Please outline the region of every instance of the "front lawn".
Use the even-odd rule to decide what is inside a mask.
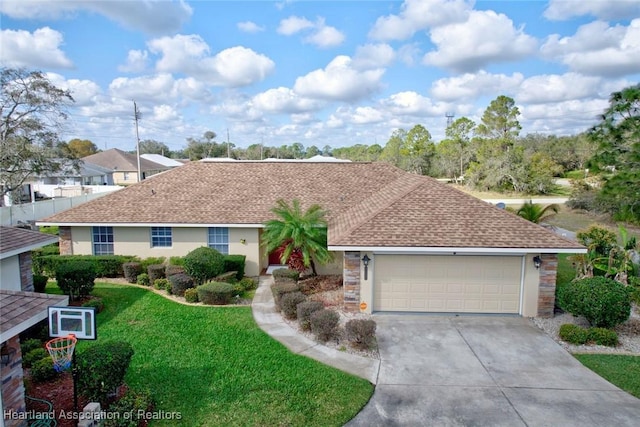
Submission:
[[[250,307],[214,307],[181,305],[141,288],[99,283],[92,294],[104,299],[105,309],[98,316],[98,341],[121,340],[129,342],[135,351],[126,379],[127,384],[134,389],[150,391],[156,403],[155,411],[180,412],[183,420],[154,421],[153,426],[169,425],[200,426],[241,425],[339,426],[351,419],[367,402],[374,389],[369,382],[291,352],[260,330],[253,319]],[[77,343],[79,351],[91,345],[90,340]],[[51,283],[46,290],[52,293],[60,291]]]
[[[573,354],[584,365],[608,381],[638,398],[640,398],[640,356],[601,354]]]

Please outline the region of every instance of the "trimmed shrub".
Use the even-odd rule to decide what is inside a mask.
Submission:
[[[123,270],[123,264],[134,261],[135,257],[131,256],[115,255],[103,255],[99,256],[87,255],[51,255],[34,258],[32,262],[32,267],[34,271],[45,274],[49,277],[55,277],[55,273],[59,265],[80,261],[92,263],[96,272],[96,277],[121,277],[124,275]]]
[[[152,264],[147,267],[147,272],[150,282],[153,283],[158,279],[165,278],[165,266],[162,264]]]
[[[214,281],[219,282],[224,282],[234,284],[237,280],[236,276],[237,272],[235,271],[231,271],[227,272],[217,276],[214,280]]]
[[[292,292],[299,292],[300,288],[298,284],[293,282],[287,282],[285,283],[275,284],[271,286],[272,293],[274,297],[275,306],[278,311],[281,309],[280,304],[281,298],[284,294]]]
[[[313,313],[320,310],[324,310],[324,305],[318,301],[305,301],[297,304],[297,317],[299,324],[303,330],[310,330],[310,318]]]
[[[376,321],[367,319],[350,319],[345,326],[347,340],[355,347],[364,349],[372,347],[375,342]]]
[[[241,280],[244,276],[246,261],[246,255],[224,255],[224,270],[227,272],[236,271],[236,280]]]
[[[234,293],[234,288],[232,284],[219,282],[211,282],[204,284],[197,287],[198,299],[205,304],[212,305],[225,305],[229,303]]]
[[[142,260],[141,263],[143,270],[143,271],[148,273],[148,268],[153,265],[162,265],[164,266],[166,258],[164,257],[150,257]]]
[[[22,360],[23,366],[28,368],[32,367],[34,363],[45,358],[49,358],[49,363],[53,363],[48,352],[45,348],[40,347],[31,350],[22,356]]]
[[[195,286],[194,280],[188,275],[184,273],[181,273],[170,276],[168,279],[171,284],[171,292],[169,293],[179,296],[184,296],[185,291],[190,288],[194,288]]]
[[[276,284],[288,282],[297,282],[299,278],[300,273],[297,271],[285,268],[280,268],[274,270],[272,274]]]
[[[96,309],[96,313],[99,313],[103,311],[104,307],[104,303],[102,299],[100,298],[92,298],[92,299],[82,304],[83,307],[93,307]]]
[[[577,325],[573,324],[562,324],[559,330],[559,337],[564,341],[573,344],[577,345],[581,345],[586,343],[588,338],[588,334],[587,330]]]
[[[167,265],[165,268],[165,277],[168,278],[173,275],[178,274],[185,273],[185,271],[184,267],[176,265]]]
[[[164,290],[170,295],[172,294],[172,288],[173,286],[171,281],[169,280],[167,280]],[[161,278],[160,280],[162,280]]]
[[[33,277],[33,282],[34,290],[35,292],[44,293],[47,285],[48,277],[43,275],[34,274]]]
[[[135,282],[139,285],[145,286],[149,286],[151,282],[150,281],[149,275],[146,273],[142,273],[137,276],[137,281]]]
[[[112,341],[110,342],[98,343],[77,354],[76,365],[79,371],[78,386],[78,392],[90,401],[96,401],[105,404],[109,395],[115,392],[117,388],[122,384],[134,352],[132,347],[128,342],[120,341]]]
[[[139,275],[143,273],[142,265],[138,262],[127,262],[122,265],[124,277],[130,283],[137,283],[137,279]]]
[[[87,296],[92,292],[96,275],[95,265],[93,263],[84,261],[75,261],[61,264],[57,267],[55,275],[58,286],[64,294],[69,295],[70,299],[74,300],[75,298]]]
[[[176,256],[174,256],[169,258],[169,264],[167,265],[176,266],[183,266],[184,264],[184,257]]]
[[[53,367],[52,359],[48,355],[46,357],[36,361],[32,365],[30,371],[31,379],[36,383],[44,382],[51,380],[56,377],[58,374]]]
[[[109,406],[110,413],[117,414],[127,414],[128,416],[107,417],[100,425],[104,427],[137,427],[141,425],[146,425],[148,419],[146,415],[153,407],[154,403],[150,391],[138,392],[128,388],[123,396]]]
[[[318,340],[325,342],[336,336],[338,328],[339,318],[339,314],[335,311],[322,309],[311,314],[310,321],[311,330],[316,336]]]
[[[170,282],[165,278],[161,278],[163,279],[156,279],[153,283],[153,287],[158,290],[166,290],[168,285],[170,288]]]
[[[40,348],[44,348],[43,342],[40,340],[35,338],[31,338],[24,341],[22,341],[20,346],[21,348],[21,352],[23,355],[29,352],[34,349]]]
[[[617,333],[609,329],[593,327],[595,328],[589,328],[588,333],[588,340],[596,344],[605,346],[614,347],[618,345],[618,338]]]
[[[584,316],[593,327],[613,328],[629,319],[631,311],[631,301],[629,289],[624,285],[614,280],[602,277],[594,277],[574,281],[563,286],[558,293],[559,304],[562,309],[569,312],[575,316]]]
[[[191,276],[197,284],[201,284],[208,280],[212,279],[221,274],[224,273],[224,256],[215,249],[207,247],[200,247],[187,254],[184,258],[184,266],[185,272]]]
[[[254,279],[249,277],[245,277],[241,279],[239,283],[245,291],[249,291],[257,289],[257,286],[258,282]]]
[[[286,318],[293,320],[297,319],[297,308],[298,304],[306,301],[306,297],[303,293],[299,292],[290,292],[282,295],[280,302],[280,306]]]
[[[198,296],[198,292],[196,288],[190,288],[185,290],[184,295],[185,301],[191,303],[196,303],[199,301]]]

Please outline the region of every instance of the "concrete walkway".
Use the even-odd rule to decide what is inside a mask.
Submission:
[[[335,350],[327,347],[305,337],[283,320],[282,316],[276,312],[273,298],[270,287],[273,282],[272,276],[260,276],[259,285],[252,303],[253,316],[259,327],[273,338],[285,345],[291,352],[306,356],[356,376],[366,379],[375,384],[378,374],[380,364],[379,360],[359,356]]]

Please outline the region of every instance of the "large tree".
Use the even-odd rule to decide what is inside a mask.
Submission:
[[[405,170],[421,175],[429,174],[432,168],[433,160],[435,156],[435,145],[432,140],[430,132],[423,126],[418,124],[407,132],[400,148],[400,152],[403,158],[401,164]]]
[[[73,157],[80,159],[90,155],[95,154],[99,151],[98,147],[90,140],[82,140],[77,138],[71,140],[66,144],[66,148]]]
[[[172,153],[168,146],[165,143],[150,139],[140,141],[140,154],[157,154],[162,155],[166,157],[170,157]]]
[[[2,119],[0,126],[0,182],[3,196],[19,188],[28,177],[58,172],[67,163],[73,163],[63,158],[70,155],[57,135],[63,122],[67,118],[66,109],[74,101],[69,91],[55,87],[41,71],[29,71],[22,69],[2,68],[0,76],[1,89],[0,102],[0,111]]]
[[[436,152],[438,161],[440,167],[446,175],[452,178],[457,182],[459,178],[464,176],[469,163],[472,157],[471,140],[476,125],[473,121],[465,117],[461,117],[448,126],[445,133],[446,139],[440,142],[436,147]]]
[[[490,104],[483,114],[481,119],[481,123],[477,128],[477,134],[482,137],[500,141],[503,146],[508,147],[512,145],[521,128],[518,118],[520,112],[513,99],[504,95],[500,95],[494,100]]]

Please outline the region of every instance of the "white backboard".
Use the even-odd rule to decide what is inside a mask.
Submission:
[[[75,335],[77,339],[88,340],[94,340],[97,338],[96,317],[96,309],[93,307],[76,307],[48,306],[49,332],[50,337],[64,337],[70,334]]]

